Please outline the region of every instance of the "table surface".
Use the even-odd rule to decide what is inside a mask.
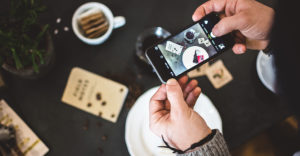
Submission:
[[[0,98],[4,98],[48,146],[51,151],[46,155],[99,155],[99,146],[103,151],[102,155],[129,155],[125,142],[125,125],[126,117],[130,108],[123,107],[117,123],[112,123],[69,106],[60,101],[71,69],[76,66],[104,76],[109,73],[118,77],[122,77],[140,85],[144,91],[160,84],[159,80],[150,68],[138,62],[135,56],[135,43],[138,35],[145,29],[156,26],[160,26],[174,33],[186,25],[192,22],[191,17],[194,11],[203,1],[159,0],[102,0],[112,11],[114,15],[121,15],[126,17],[127,22],[125,26],[113,31],[112,35],[104,44],[96,46],[86,45],[77,38],[72,31],[64,32],[62,27],[67,26],[71,29],[71,18],[76,8],[88,1],[80,0],[53,0],[45,2],[49,8],[42,19],[51,24],[51,33],[56,29],[60,30],[58,35],[52,35],[55,44],[56,60],[55,65],[48,75],[38,80],[26,80],[13,76],[2,70],[6,83],[6,87],[0,90]],[[212,101],[220,113],[223,123],[224,136],[230,148],[235,148],[272,125],[290,115],[286,105],[280,102],[279,98],[264,87],[257,75],[256,64],[257,51],[249,51],[243,55],[235,55],[229,50],[216,59],[221,59],[233,76],[234,80],[219,90],[214,89],[212,85],[206,77],[197,78],[203,91]],[[264,3],[272,6],[275,1],[264,1]],[[60,17],[62,21],[59,25],[54,21]],[[108,137],[105,141],[100,138],[104,135]],[[88,130],[84,128],[88,123]]]

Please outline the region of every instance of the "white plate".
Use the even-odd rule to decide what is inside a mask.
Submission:
[[[195,51],[198,50],[200,51],[200,55],[203,55],[204,56],[204,60],[206,60],[209,56],[205,49],[204,49],[201,47],[195,46],[194,46],[187,48],[184,52],[182,57],[182,61],[184,65],[187,69],[189,69],[193,67],[199,63],[193,63]]]
[[[274,93],[276,93],[275,88],[276,82],[275,78],[275,74],[274,59],[272,55],[269,56],[261,51],[260,51],[257,57],[256,66],[257,71],[258,75],[258,76],[261,81],[266,87],[267,88]]]
[[[125,139],[128,150],[131,156],[151,156],[155,155],[164,156],[174,155],[170,150],[162,148],[156,146],[164,145],[160,137],[157,136],[152,133],[149,128],[149,103],[150,99],[159,87],[154,87],[146,92],[138,98],[136,102],[131,109],[127,117],[125,131]],[[212,129],[219,129],[222,133],[222,122],[219,114],[217,110],[212,103],[208,97],[201,93],[201,94],[196,103],[194,110],[200,114],[204,119],[209,127]]]

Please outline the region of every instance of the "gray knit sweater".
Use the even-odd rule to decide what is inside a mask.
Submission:
[[[178,156],[230,156],[230,154],[227,146],[222,134],[221,134],[218,129],[216,133],[211,140],[201,146],[198,147],[194,149],[183,154],[178,154]]]

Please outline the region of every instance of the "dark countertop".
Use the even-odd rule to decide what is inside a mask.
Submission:
[[[48,75],[38,80],[26,80],[13,76],[2,70],[3,75],[6,81],[6,88],[0,88],[0,98],[4,98],[44,142],[50,149],[49,155],[99,155],[99,146],[104,151],[102,155],[128,155],[124,138],[126,117],[130,108],[124,106],[117,122],[114,124],[98,117],[94,116],[62,103],[61,98],[71,69],[76,66],[80,67],[103,76],[114,75],[116,81],[121,77],[127,80],[128,84],[133,83],[139,84],[145,91],[161,83],[151,70],[138,62],[135,57],[135,42],[137,37],[144,29],[156,26],[161,26],[173,33],[191,22],[191,17],[194,11],[203,1],[193,1],[167,0],[153,0],[149,1],[143,0],[106,0],[100,1],[110,7],[114,15],[121,15],[126,17],[127,22],[125,26],[113,31],[112,35],[104,44],[96,46],[89,46],[80,41],[71,30],[71,22],[72,15],[76,8],[87,1],[79,0],[75,1],[69,0],[52,0],[44,2],[48,5],[48,10],[43,19],[51,24],[51,34],[55,29],[59,29],[58,35],[52,35],[55,44],[56,60],[54,68]],[[256,64],[257,51],[249,51],[243,55],[235,55],[230,51],[226,52],[216,59],[221,59],[233,76],[234,80],[219,90],[214,89],[209,80],[205,77],[198,78],[199,84],[203,91],[212,101],[219,111],[223,122],[224,135],[229,147],[233,149],[272,125],[290,115],[285,104],[280,102],[279,98],[264,87],[257,75]],[[68,26],[71,31],[67,32],[62,31],[64,26]],[[59,24],[54,23],[59,16],[63,21]],[[103,135],[108,136],[106,141],[100,140]],[[272,5],[274,1],[265,1],[267,5]],[[88,121],[88,130],[83,130]]]

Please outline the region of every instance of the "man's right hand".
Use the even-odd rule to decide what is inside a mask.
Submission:
[[[234,31],[236,39],[236,43],[232,49],[236,54],[241,54],[245,52],[247,48],[256,50],[260,50],[264,49],[268,46],[270,38],[270,34],[272,27],[275,13],[273,9],[254,0],[210,0],[197,8],[193,16],[193,20],[195,21],[199,20],[206,15],[212,12],[217,12],[222,13],[220,22],[216,24],[212,31],[215,36],[221,36],[229,33]]]

